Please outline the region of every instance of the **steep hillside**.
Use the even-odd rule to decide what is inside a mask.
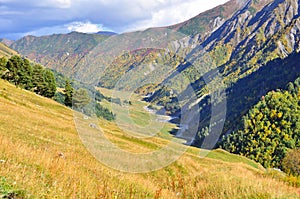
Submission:
[[[231,0],[226,3],[215,8],[202,13],[189,20],[182,23],[170,26],[167,28],[173,29],[182,33],[186,35],[195,35],[199,36],[202,40],[215,30],[219,28],[225,22],[232,17],[234,13],[238,11],[243,5],[247,1],[243,0]],[[266,4],[273,0],[264,0],[262,1],[255,1],[252,7],[251,11],[253,14],[258,11],[262,9]]]
[[[18,53],[10,48],[4,44],[0,42],[0,57],[9,57],[13,55],[17,55]]]
[[[199,128],[199,135],[203,136],[207,130],[209,123],[211,109],[206,105],[211,103],[208,96],[227,87],[227,115],[225,128],[223,132],[234,130],[236,126],[235,119],[239,118],[264,95],[271,89],[281,88],[287,83],[296,79],[300,74],[300,70],[297,64],[299,60],[299,34],[300,28],[299,9],[299,1],[287,0],[288,1],[276,0],[254,13],[253,8],[257,1],[248,1],[246,5],[229,19],[218,29],[191,51],[186,57],[187,63],[180,64],[175,72],[169,76],[166,81],[173,85],[178,81],[176,73],[186,74],[192,83],[193,88],[199,99],[200,113],[202,119]],[[208,79],[216,73],[221,75],[222,81],[217,82],[213,80]],[[160,97],[154,99],[149,99],[155,103],[163,100],[167,96],[155,95]],[[195,105],[195,101],[182,101],[186,106]],[[242,91],[232,95],[232,91]],[[263,69],[267,65],[268,71]],[[203,59],[203,53],[207,57]],[[172,98],[167,100],[172,102]],[[176,115],[180,114],[180,109]],[[247,81],[247,84],[241,83]],[[186,92],[182,92],[184,96]]]
[[[5,39],[7,38],[2,38],[1,40],[0,38],[0,42],[8,46],[9,46],[15,42],[13,40]]]
[[[277,173],[278,179],[273,179],[270,174],[255,163],[245,158],[227,153],[221,150],[211,151],[206,158],[199,158],[199,149],[189,148],[185,154],[169,166],[160,170],[144,174],[132,174],[120,172],[104,166],[89,153],[83,145],[76,131],[73,112],[69,109],[51,100],[20,89],[0,79],[0,162],[1,168],[0,195],[5,194],[8,189],[12,192],[9,196],[18,195],[27,198],[219,198],[299,198],[299,189],[291,187],[279,180],[285,177]],[[158,137],[141,140],[132,139],[128,133],[115,131],[116,124],[101,120],[99,122],[110,140],[126,150],[154,150],[167,141]]]
[[[109,37],[111,35],[99,34],[87,34],[75,32],[67,34],[58,34],[47,36],[39,37],[31,36],[27,36],[13,43],[12,43],[10,47],[16,50],[30,59],[35,62],[43,65],[46,67],[62,72],[66,75],[70,76],[72,74],[72,70],[82,59],[86,55],[96,46],[102,41]]]

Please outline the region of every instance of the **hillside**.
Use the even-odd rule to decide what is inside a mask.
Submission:
[[[235,0],[230,0],[224,4],[212,9],[199,14],[191,19],[181,23],[167,27],[173,29],[187,35],[196,35],[200,37],[202,41],[211,33],[218,28],[223,25],[226,21],[232,17],[234,13],[238,11],[247,1]],[[260,10],[266,5],[272,1],[270,0],[265,0],[263,1],[255,1],[252,7],[252,12],[254,13]]]
[[[33,61],[41,64],[49,68],[54,69],[59,72],[63,72],[65,75],[72,76],[72,70],[77,64],[81,62],[84,57],[85,56],[102,41],[106,39],[113,34],[89,34],[74,32],[72,32],[68,34],[56,34],[48,36],[39,37],[31,36],[27,36],[11,44],[10,47],[15,50],[26,56]]]
[[[8,189],[13,193],[29,198],[177,198],[235,198],[239,197],[246,198],[299,198],[299,189],[290,187],[285,183],[274,178],[260,166],[248,159],[219,150],[211,151],[206,158],[199,158],[199,149],[189,148],[185,154],[169,166],[154,172],[142,174],[134,174],[119,172],[104,166],[93,157],[82,144],[75,127],[73,112],[69,109],[51,100],[20,89],[0,79],[0,139],[0,160],[1,167],[0,174],[1,178],[0,185],[0,191]],[[129,135],[121,132],[111,131],[116,128],[115,124],[100,119],[101,126],[105,126],[106,135],[116,143],[129,149],[152,150],[165,142],[162,138],[156,137],[137,142],[135,139],[129,139]]]
[[[9,57],[13,55],[17,55],[18,53],[10,48],[4,44],[0,42],[0,57]]]

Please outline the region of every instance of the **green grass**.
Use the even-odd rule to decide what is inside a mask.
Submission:
[[[210,158],[221,160],[226,162],[239,163],[244,163],[254,168],[258,169],[262,169],[263,167],[259,164],[254,161],[251,160],[242,156],[237,155],[233,154],[230,154],[229,152],[219,149],[212,151],[209,153],[208,153],[207,157]]]
[[[13,199],[24,198],[25,196],[25,192],[14,187],[13,184],[14,183],[8,182],[8,181],[5,177],[1,176],[0,177],[0,198],[15,198]],[[4,163],[3,161],[2,163]]]

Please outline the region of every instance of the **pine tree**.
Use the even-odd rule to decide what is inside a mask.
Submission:
[[[19,73],[19,80],[18,84],[22,87],[28,90],[32,89],[33,87],[32,78],[33,74],[33,70],[31,64],[30,66],[30,62],[26,59],[24,59],[22,64],[22,68],[20,68]]]
[[[69,80],[66,80],[64,92],[65,97],[64,102],[65,105],[70,107],[72,106],[72,102],[73,94],[74,90]]]
[[[83,108],[90,103],[91,99],[90,98],[87,90],[82,88],[79,89],[74,92],[73,99],[73,104],[74,108],[79,110],[83,111]]]
[[[4,78],[5,79],[16,85],[20,84],[19,83],[20,68],[22,67],[22,61],[20,57],[18,56],[12,56],[8,61],[6,65],[6,67],[8,71],[5,73]]]
[[[7,69],[6,68],[7,63],[8,61],[5,57],[1,57],[0,60],[0,77],[1,79]]]
[[[43,67],[40,65],[34,65],[33,70],[32,82],[33,84],[33,91],[38,94],[42,94],[42,90],[44,83],[43,71]]]
[[[33,68],[33,75],[32,79],[33,85],[33,91],[38,94],[46,97],[51,98],[55,95],[56,89],[56,83],[55,78],[53,72],[47,69],[46,71],[42,66],[38,65],[35,65]]]
[[[47,69],[45,70],[44,71],[44,86],[43,88],[42,95],[46,97],[51,98],[55,95],[56,89],[56,83],[55,78],[53,72]]]

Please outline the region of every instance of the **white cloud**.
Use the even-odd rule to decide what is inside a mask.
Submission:
[[[60,9],[70,8],[72,4],[72,0],[46,0],[42,1],[37,1],[41,3],[39,4],[42,5],[46,7],[49,6],[55,8],[62,8]]]
[[[151,18],[145,19],[147,20],[138,21],[126,27],[129,30],[143,29],[151,27],[164,26],[173,25],[187,20],[207,10],[215,7],[219,5],[228,1],[229,0],[188,0],[184,1],[180,0],[156,0],[168,5],[156,10],[152,11]],[[169,2],[173,2],[172,4]]]
[[[103,29],[102,25],[97,24],[93,24],[90,22],[74,22],[68,25],[66,25],[68,30],[71,31],[81,32],[86,33],[95,33],[101,31]]]
[[[118,32],[130,31],[152,27],[172,25],[189,19],[204,11],[220,4],[224,3],[229,0],[45,0],[41,1],[33,0],[0,0],[0,19],[6,19],[1,21],[1,30],[0,35],[19,34],[30,32],[35,33],[41,33],[45,30],[51,30],[51,33],[57,29],[56,33],[60,33],[66,30],[74,31],[87,32],[97,32],[102,29],[111,30]]]

